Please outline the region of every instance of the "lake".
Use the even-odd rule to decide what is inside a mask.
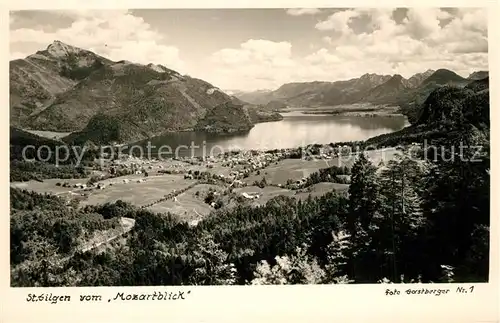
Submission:
[[[263,150],[281,148],[294,148],[311,144],[325,144],[337,142],[364,140],[374,136],[399,130],[408,125],[406,117],[402,116],[376,116],[372,117],[328,115],[306,115],[298,113],[282,113],[284,119],[280,121],[256,124],[248,133],[233,135],[220,135],[192,132],[172,133],[151,139],[151,157],[157,156],[158,148],[163,145],[161,156],[165,157],[170,152],[179,156],[191,156],[212,155],[231,150]],[[146,148],[147,140],[139,144]]]

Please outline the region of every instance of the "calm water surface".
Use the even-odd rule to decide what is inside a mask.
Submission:
[[[292,148],[315,143],[324,144],[336,142],[363,140],[382,134],[397,131],[408,125],[406,117],[384,117],[380,116],[374,117],[366,117],[323,115],[305,115],[298,113],[283,113],[284,119],[280,121],[256,124],[248,133],[233,135],[218,135],[193,132],[173,133],[151,139],[151,147],[152,156],[157,155],[158,148],[162,145],[162,157],[170,150],[175,153],[176,148],[178,156],[190,156],[211,155],[235,149],[247,150],[258,149]],[[147,142],[140,143],[146,148]]]

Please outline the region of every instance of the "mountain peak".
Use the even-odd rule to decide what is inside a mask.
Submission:
[[[452,83],[460,83],[466,80],[454,72],[450,70],[446,69],[439,69],[435,71],[435,72],[422,82],[423,85],[433,82],[437,84],[441,84],[442,85]]]
[[[367,73],[363,74],[360,78],[361,79],[374,78],[372,77],[380,76],[378,74],[374,73]]]
[[[407,85],[410,87],[415,87],[419,86],[422,82],[436,72],[434,71],[436,70],[428,69],[426,71],[421,73],[417,73],[411,76],[407,81]]]
[[[47,48],[48,53],[56,57],[61,57],[71,53],[79,53],[83,51],[82,49],[69,45],[58,40],[54,40]]]

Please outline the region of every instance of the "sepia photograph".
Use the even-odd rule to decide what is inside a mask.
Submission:
[[[77,287],[241,285],[427,284],[416,293],[442,295],[442,283],[486,283],[490,282],[490,110],[487,8],[437,8],[357,8],[294,8],[10,10],[9,15],[9,58],[10,287]]]

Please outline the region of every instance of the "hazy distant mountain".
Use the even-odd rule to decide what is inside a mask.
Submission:
[[[407,86],[411,88],[413,88],[418,87],[421,83],[435,72],[435,71],[430,69],[422,73],[418,73],[410,77],[407,81]]]
[[[368,91],[368,92],[362,99],[362,101],[371,103],[376,104],[398,104],[400,101],[402,96],[406,94],[409,88],[407,84],[407,80],[397,73],[385,82]]]
[[[269,99],[268,96],[273,92],[270,90],[259,90],[255,91],[248,92],[240,91],[227,91],[230,92],[232,96],[236,97],[241,100],[252,104],[265,104],[272,100],[269,96]]]
[[[399,105],[403,113],[408,116],[410,122],[414,122],[423,103],[431,92],[443,86],[448,85],[463,87],[469,83],[471,79],[466,79],[452,71],[446,69],[430,70],[416,74],[407,79],[399,75],[389,75],[365,74],[358,78],[348,80],[332,82],[318,82],[288,83],[283,85],[275,91],[257,91],[250,94],[236,93],[237,98],[250,97],[255,102],[268,102],[275,100],[289,106],[306,107],[331,106],[335,105],[359,103],[370,103],[378,105]],[[486,88],[490,85],[483,80],[470,86]],[[469,78],[474,79],[488,73],[483,71],[471,74]]]
[[[365,95],[367,91],[391,79],[391,75],[365,74],[360,77],[348,80],[333,82],[313,81],[315,82],[301,82],[287,83],[273,91],[236,92],[233,94],[237,97],[245,101],[256,104],[264,104],[272,101],[281,102],[286,105],[293,106],[302,106],[306,107],[311,106],[334,105],[339,104],[357,102]]]
[[[467,79],[472,80],[479,80],[487,78],[489,76],[489,72],[487,71],[476,71],[472,73],[467,77]]]
[[[11,119],[12,124],[32,129],[55,131],[79,131],[87,138],[101,141],[105,139],[98,132],[96,125],[108,127],[108,135],[118,141],[137,140],[171,131],[179,131],[204,128],[212,132],[228,132],[249,130],[253,125],[244,105],[212,85],[202,80],[182,75],[161,65],[143,65],[125,61],[114,62],[86,50],[55,41],[45,50],[32,55],[25,59],[13,61],[10,65]],[[208,126],[208,118],[213,125]]]
[[[384,83],[391,79],[391,75],[381,75],[373,73],[369,74],[368,73],[363,75],[359,78],[352,79],[348,81],[344,81],[336,82],[338,88],[344,91],[349,93],[364,92],[374,88],[379,85]]]

